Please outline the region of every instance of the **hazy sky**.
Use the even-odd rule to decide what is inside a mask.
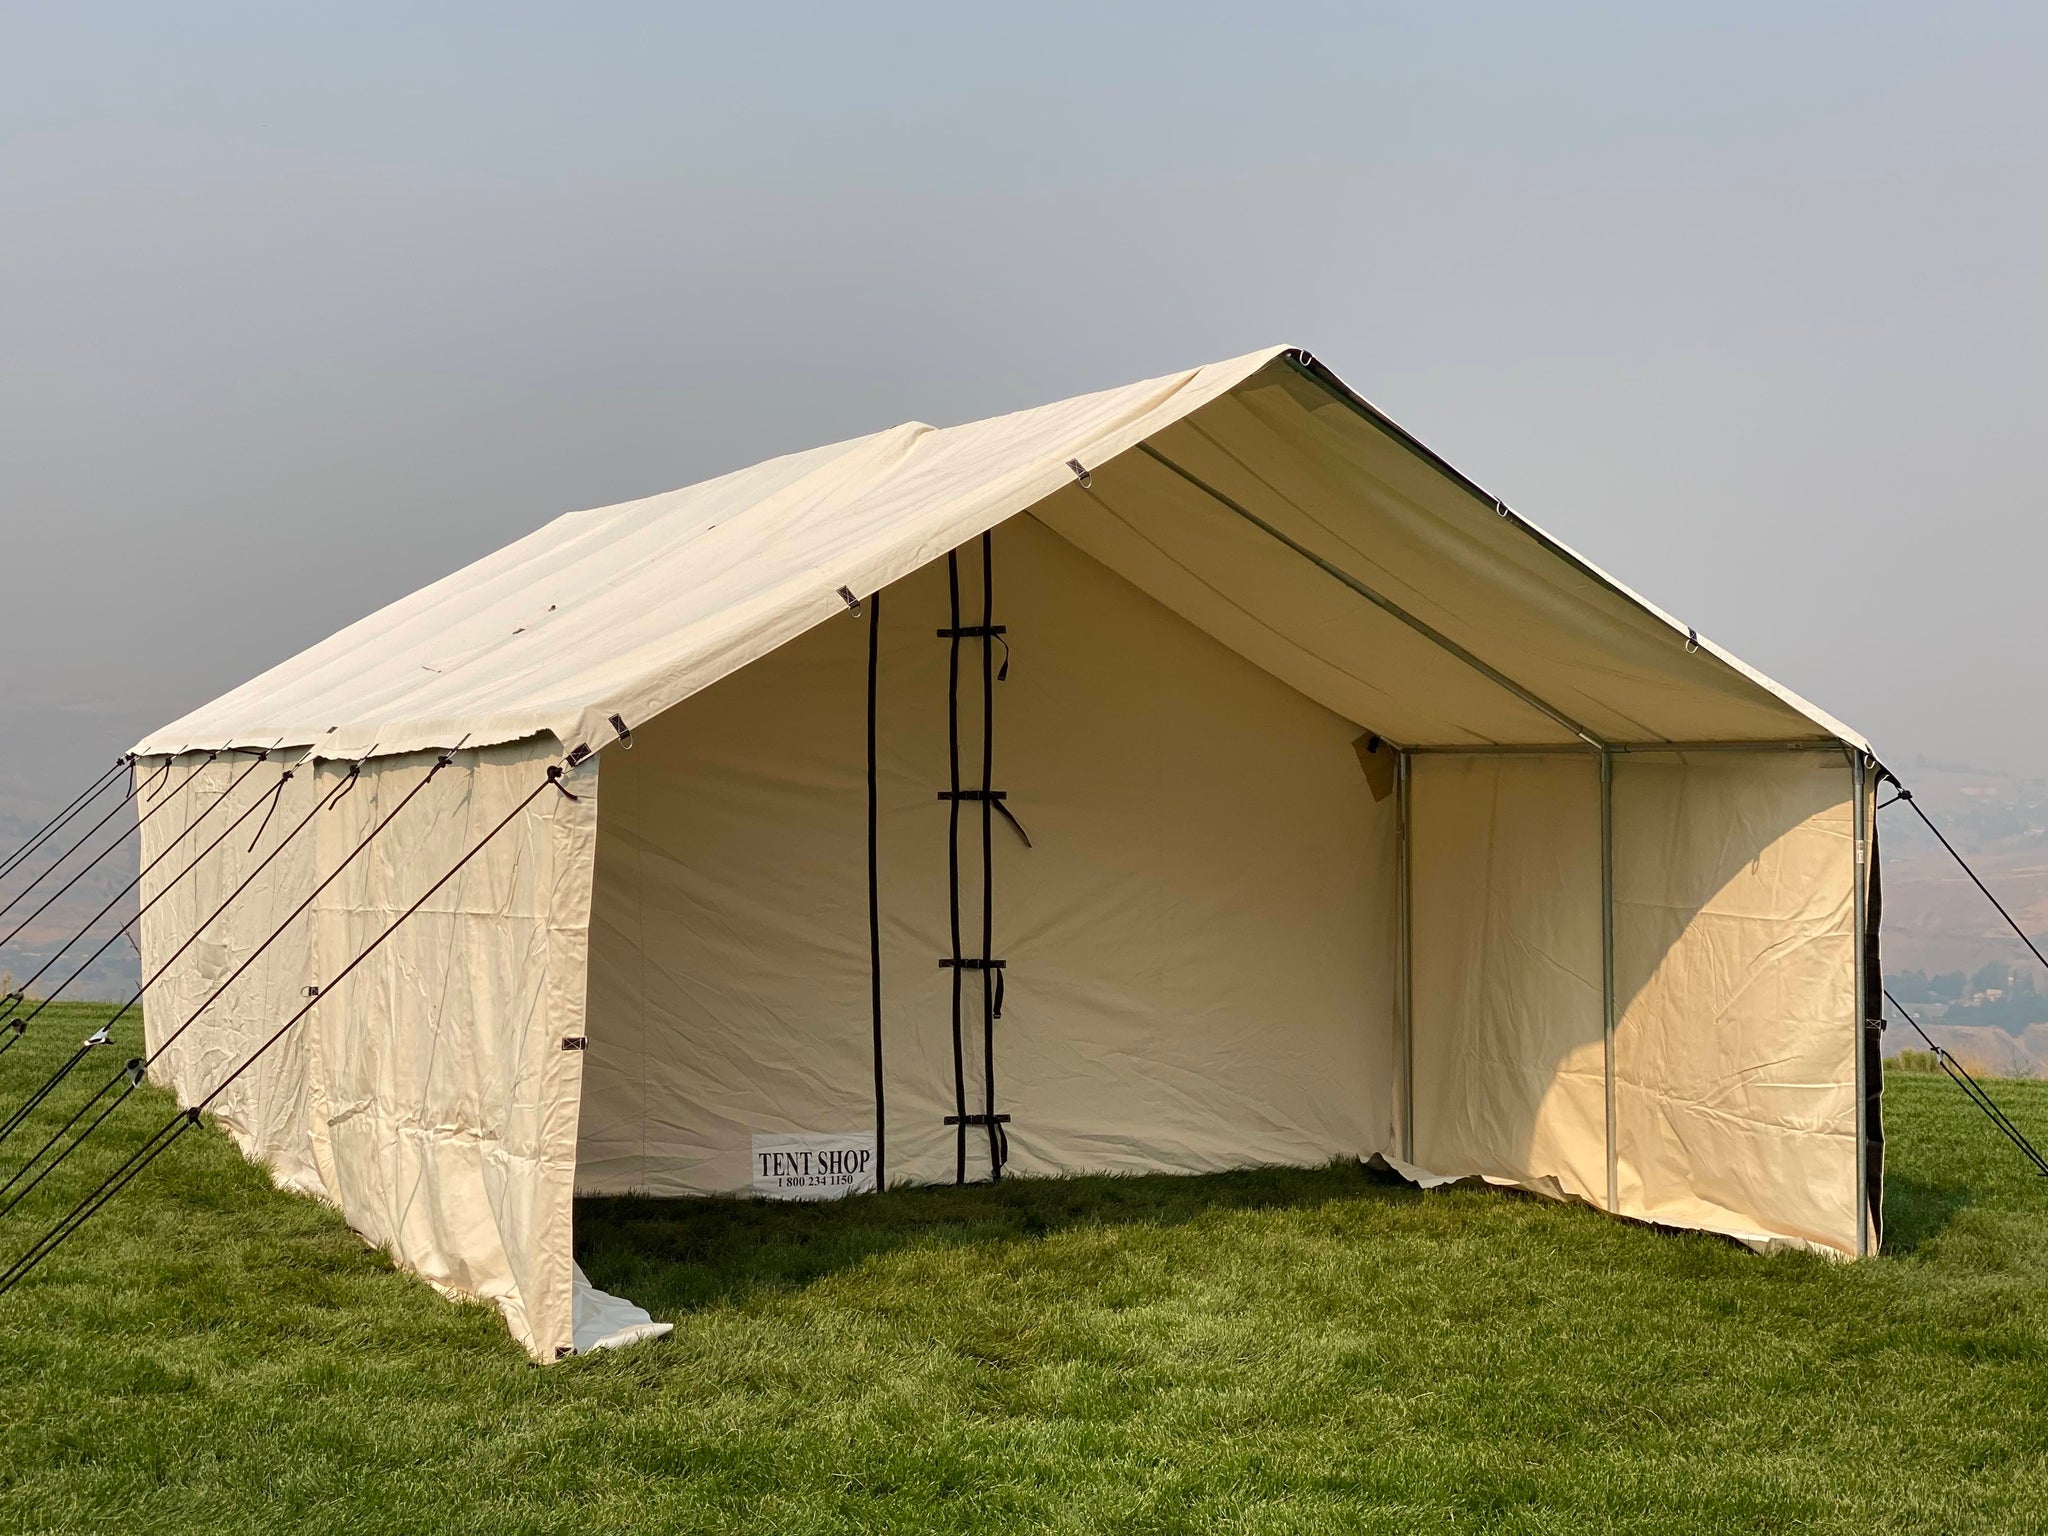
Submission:
[[[2048,771],[2039,671],[2048,568],[2043,465],[2048,6],[1279,6],[222,6],[0,7],[0,734],[12,807],[83,778],[134,738],[366,612],[568,509],[617,501],[912,417],[947,424],[1285,341],[1305,345],[1467,471],[1681,617],[1872,735],[1881,752]]]

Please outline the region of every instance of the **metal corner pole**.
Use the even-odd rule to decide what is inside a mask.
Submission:
[[[1397,753],[1396,799],[1397,831],[1396,855],[1398,966],[1397,988],[1402,1059],[1401,1140],[1403,1162],[1414,1164],[1414,1042],[1412,989],[1412,966],[1411,759],[1404,749]]]
[[[1603,1061],[1607,1209],[1611,1213],[1619,1211],[1615,1057],[1617,1018],[1615,947],[1613,827],[1612,813],[1614,753],[1610,749],[1599,753],[1600,867],[1602,939]]]
[[[1865,969],[1868,846],[1867,759],[1863,752],[1852,748],[1854,850],[1853,855],[1853,909],[1854,931],[1853,955],[1855,1010],[1852,1039],[1856,1150],[1855,1173],[1856,1250],[1859,1257],[1869,1254],[1867,1085],[1865,1081],[1864,1038],[1868,1005]]]

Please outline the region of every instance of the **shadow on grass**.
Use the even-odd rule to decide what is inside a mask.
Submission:
[[[1885,1180],[1884,1199],[1883,1252],[1891,1256],[1908,1256],[1944,1231],[1959,1213],[1974,1203],[1971,1190],[1965,1185],[1946,1181],[1938,1182],[1888,1169]]]
[[[906,1188],[830,1202],[794,1203],[738,1198],[584,1197],[576,1204],[577,1258],[596,1286],[632,1298],[661,1318],[798,1289],[875,1257],[914,1246],[981,1246],[1026,1241],[1075,1227],[1177,1226],[1216,1211],[1301,1209],[1336,1200],[1413,1201],[1420,1192],[1393,1175],[1343,1161],[1312,1169],[1265,1168],[1206,1175],[1014,1178],[995,1184]]]

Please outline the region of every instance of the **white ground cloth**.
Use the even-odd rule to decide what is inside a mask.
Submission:
[[[654,1321],[646,1310],[628,1300],[595,1288],[578,1265],[573,1267],[573,1343],[576,1354],[586,1354],[596,1350],[619,1347],[643,1340],[667,1336],[673,1329],[673,1323]]]

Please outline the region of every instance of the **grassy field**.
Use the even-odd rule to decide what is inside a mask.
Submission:
[[[216,1133],[190,1136],[0,1306],[0,1528],[10,1532],[1227,1531],[1935,1531],[2048,1529],[2048,1194],[1942,1078],[1900,1073],[1889,1082],[1888,1258],[1847,1266],[1648,1230],[1532,1199],[1465,1189],[1422,1194],[1351,1168],[899,1192],[820,1208],[616,1200],[585,1203],[578,1250],[591,1277],[678,1324],[669,1341],[533,1369],[489,1310],[445,1302],[365,1250],[330,1210],[277,1192]],[[111,1136],[2,1226],[7,1258],[126,1150]],[[90,1011],[47,1017],[0,1065],[8,1105],[77,1042]],[[2048,1084],[1997,1085],[2021,1123],[2048,1132]],[[155,1094],[125,1117],[131,1144],[171,1108]]]

